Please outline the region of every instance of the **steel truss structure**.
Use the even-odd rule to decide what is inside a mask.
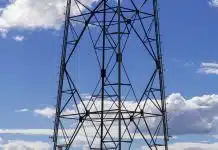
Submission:
[[[63,148],[67,150],[75,148],[74,142],[78,145],[77,142],[85,138],[87,144],[82,143],[86,148],[94,150],[109,150],[134,149],[134,141],[139,141],[144,144],[145,149],[168,149],[167,143],[168,139],[167,121],[162,58],[161,50],[159,24],[157,0],[96,0],[91,4],[87,4],[89,0],[67,0],[61,61],[56,111],[53,140],[54,144],[54,149]],[[97,80],[94,90],[89,92],[89,96],[85,98],[78,87],[74,82],[72,64],[74,59],[73,57],[76,51],[79,53],[81,49],[80,43],[84,42],[83,37],[89,37],[89,41],[85,40],[85,45],[89,42],[93,45],[86,50],[95,54],[98,65],[94,68],[98,73]],[[137,89],[131,79],[135,77],[129,75],[130,70],[126,69],[125,61],[129,62],[132,56],[127,54],[131,52],[136,54],[139,49],[143,51],[147,56],[145,58],[149,64],[144,68],[140,67],[141,72],[146,72],[146,81],[143,81],[143,90]],[[140,66],[146,64],[139,61]],[[145,68],[152,70],[150,73]],[[89,74],[83,75],[89,78]],[[138,57],[132,60],[137,61]],[[83,86],[89,86],[89,83]],[[138,43],[134,43],[137,39]],[[130,46],[127,46],[129,42]]]

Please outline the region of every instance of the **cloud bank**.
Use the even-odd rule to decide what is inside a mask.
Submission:
[[[169,150],[217,150],[218,144],[218,143],[210,143],[212,144],[206,143],[173,143],[175,144],[170,144],[169,146]],[[143,146],[141,150],[148,150],[144,148]],[[164,148],[160,148],[160,150],[164,150]]]
[[[12,141],[8,141],[8,143],[0,145],[0,149],[1,148],[4,150],[50,150],[51,148],[50,144],[48,143],[43,142],[39,141],[32,142],[28,141],[18,140],[14,140]]]
[[[218,120],[218,95],[213,94],[209,95],[196,96],[189,99],[185,98],[179,93],[175,93],[170,95],[167,99],[167,104],[169,123],[168,121],[169,127],[169,131],[170,135],[176,136],[190,134],[208,134],[215,135],[212,137],[216,138],[217,131],[218,127],[217,128]],[[218,143],[204,143],[200,142],[198,143],[176,143],[169,145],[169,148],[173,150],[216,150],[218,146]],[[40,129],[18,130],[8,130],[0,130],[0,133],[11,134],[39,135],[52,136],[53,130],[51,129]],[[41,109],[37,109],[38,114],[44,117],[50,117],[54,116],[54,108],[50,107],[46,107]],[[87,143],[83,131],[78,134],[79,139],[76,139],[74,147],[79,147],[83,144],[85,149]],[[134,107],[135,103],[130,101],[127,105],[130,107]],[[66,131],[68,135],[73,133],[73,129],[67,129]],[[93,130],[87,126],[86,128],[89,133],[90,136]],[[115,127],[110,132],[117,134],[117,128]],[[141,135],[137,134],[135,139],[141,139]],[[146,138],[150,138],[147,135]]]
[[[217,111],[218,103],[218,95],[212,94],[214,95],[205,95],[198,97],[194,97],[190,99],[185,99],[182,95],[177,93],[178,94],[173,94],[168,97],[167,101],[168,105],[167,106],[169,114],[169,128],[171,129],[168,131],[174,135],[187,134],[206,134],[210,133],[217,132],[218,126],[217,128],[218,120],[218,109]]]
[[[180,93],[175,93],[170,95],[167,99],[167,104],[168,118],[169,133],[176,136],[176,135],[195,134],[201,134],[216,133],[218,129],[218,125],[217,127],[218,121],[218,95],[212,94],[214,95],[206,95],[193,97],[189,99],[185,99]],[[54,116],[55,112],[55,109],[50,107],[46,107],[33,112],[45,117],[50,117]],[[134,110],[136,103],[132,102],[128,102],[124,104],[130,109],[133,108]],[[147,110],[154,113],[155,109],[153,109],[154,105],[151,105],[147,107],[151,109]],[[153,124],[155,124],[155,120],[152,120]],[[110,102],[106,102],[104,103],[108,103]]]
[[[14,140],[12,141],[8,141],[7,143],[3,144],[0,145],[0,148],[2,148],[2,150],[48,150],[52,149],[51,144],[45,142],[37,141],[30,141],[18,140]],[[169,149],[172,150],[217,150],[218,144],[218,143],[209,143],[189,143],[183,142],[185,143],[179,143],[169,144]],[[87,149],[88,149],[86,145],[85,146],[83,141],[77,140],[75,144],[71,146],[73,146],[73,148],[83,147],[84,150]],[[137,149],[135,150],[147,150],[146,147],[142,147]],[[163,150],[165,149],[160,147],[160,148],[158,149]]]

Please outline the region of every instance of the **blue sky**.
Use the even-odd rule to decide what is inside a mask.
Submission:
[[[0,0],[1,13],[0,18],[0,32],[1,36],[0,43],[0,67],[1,71],[0,76],[0,95],[1,99],[0,112],[0,116],[1,120],[0,125],[0,147],[4,150],[8,150],[12,144],[14,150],[20,150],[16,143],[27,146],[36,144],[36,150],[41,150],[43,146],[50,147],[46,143],[50,141],[49,136],[41,136],[42,129],[53,129],[53,107],[56,101],[58,75],[60,58],[60,52],[63,32],[61,27],[62,15],[64,11],[61,6],[64,4],[61,0],[47,0],[34,2],[34,0],[15,0],[14,3],[10,3],[6,0]],[[215,128],[217,122],[218,111],[215,111],[218,106],[217,86],[218,78],[217,50],[218,44],[217,40],[218,36],[218,32],[217,28],[218,24],[217,16],[218,12],[218,2],[206,0],[187,0],[181,1],[169,0],[167,1],[159,1],[160,11],[161,39],[163,43],[163,49],[167,95],[171,95],[170,103],[178,102],[182,103],[184,108],[193,108],[193,103],[199,106],[208,106],[209,110],[199,109],[198,114],[212,126],[206,133],[199,133],[206,128],[199,126],[199,130],[194,131],[194,125],[190,124],[190,128],[187,128],[192,135],[187,135],[186,128],[182,127],[181,131],[185,132],[173,135],[177,138],[171,140],[173,150],[181,143],[199,143],[203,150],[214,148],[217,143],[217,128]],[[179,112],[186,114],[188,119],[196,119],[196,122],[202,123],[202,120],[197,120],[199,117],[191,118],[195,115],[188,115],[196,112],[191,109],[186,111],[182,110],[178,112],[178,116],[184,117]],[[173,105],[170,109],[173,117],[172,127],[176,126]],[[42,9],[43,5],[53,2],[54,7]],[[80,85],[84,93],[88,92],[89,87],[84,87]],[[35,129],[28,134],[23,132],[27,129]],[[48,15],[44,16],[42,10],[44,10]],[[45,143],[37,143],[34,141],[40,141]],[[16,132],[21,134],[11,134]],[[192,104],[186,103],[187,100]],[[90,4],[91,0],[87,0]],[[77,78],[80,78],[78,74]]]
[[[163,36],[162,39],[164,43],[164,52],[166,69],[167,90],[169,93],[174,92],[180,92],[189,97],[191,96],[216,93],[216,85],[212,83],[214,83],[216,79],[216,76],[207,76],[199,74],[196,74],[196,71],[199,67],[202,62],[216,62],[217,48],[216,36],[218,31],[216,29],[218,22],[215,18],[216,18],[217,8],[212,8],[208,5],[208,1],[168,1],[164,3],[160,3],[161,9],[161,27]],[[187,63],[193,64],[189,66],[185,65]],[[181,86],[176,86],[179,84]]]

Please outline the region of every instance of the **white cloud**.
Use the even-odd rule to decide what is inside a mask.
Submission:
[[[170,129],[169,131],[170,135],[175,136],[190,134],[217,134],[218,128],[217,123],[218,125],[218,109],[217,111],[218,103],[218,95],[212,94],[214,95],[205,95],[197,97],[193,97],[189,99],[184,98],[181,94],[175,93],[170,95],[167,99],[167,106],[169,122],[168,123]],[[14,130],[8,129],[10,130],[0,130],[0,133],[11,134],[37,135],[44,135],[53,136],[53,129],[36,129]],[[47,107],[46,108],[40,109],[35,110],[34,112],[40,115],[47,117],[53,117],[55,113],[55,109]],[[91,139],[94,134],[93,127],[88,122],[84,124],[86,129],[86,133]],[[152,131],[157,125],[158,122],[154,117],[153,119],[147,120],[147,121]],[[124,104],[128,110],[134,110],[136,106],[135,102],[128,101]],[[157,109],[156,110],[152,104],[148,102],[147,104],[146,111],[156,113]],[[115,125],[110,128],[111,136],[117,135],[117,131],[118,127]],[[65,130],[69,136],[73,134],[74,128],[70,129],[69,123]],[[147,131],[144,124],[139,124],[140,128],[143,129],[146,138],[150,138],[146,134]],[[69,114],[74,113],[75,111],[72,106],[72,110],[68,109],[62,113]],[[78,135],[80,136],[80,140],[85,138],[85,133],[81,130]],[[105,100],[105,108],[110,107],[112,102]],[[138,132],[136,135],[136,139],[141,139],[141,136]],[[97,106],[101,104],[101,101],[95,101]],[[80,110],[83,110],[80,103],[78,106]],[[134,127],[130,126],[130,130],[132,127],[134,130]],[[161,135],[157,138],[162,138]],[[128,135],[123,137],[128,138]],[[111,115],[107,117],[112,117]],[[122,127],[123,129],[126,127]],[[86,103],[86,101],[83,102]]]
[[[37,135],[48,136],[52,136],[53,134],[53,130],[51,129],[4,129],[6,130],[0,129],[0,134],[12,134],[27,135],[32,136]],[[35,145],[33,144],[40,145],[38,144],[42,145],[38,142],[34,143],[36,142],[16,141],[11,141],[13,142],[1,146],[1,142],[0,145],[0,147],[4,147],[5,148],[9,147],[11,148],[10,150],[21,150],[25,146],[29,148],[33,148],[32,147],[28,147],[28,145]],[[72,147],[76,148],[81,147],[85,150],[88,146],[86,137],[84,132],[81,130],[78,134],[74,141],[72,145]],[[93,133],[93,127],[86,127],[86,134],[89,134],[89,139],[90,141],[93,137],[95,133],[94,131]],[[117,135],[117,131],[118,127],[116,126],[114,127],[112,127],[111,134],[112,136]],[[59,135],[60,137],[58,144],[64,144],[65,142],[66,141],[62,138],[62,134],[59,134]],[[72,129],[66,129],[66,133],[70,136],[73,134],[74,130]],[[98,141],[101,141],[97,137],[93,144],[93,147],[98,146]],[[137,133],[136,132],[135,139],[141,139],[141,135]],[[148,135],[144,135],[146,139],[150,139],[150,136]],[[32,149],[35,150],[48,150],[46,149]],[[61,133],[63,131],[59,130],[59,133]],[[18,145],[21,145],[21,147],[16,147]],[[125,136],[124,136],[123,138],[129,138]],[[3,149],[5,150],[9,150],[10,149]],[[162,137],[157,137],[160,138],[164,138]],[[23,149],[26,150],[30,150],[28,149]],[[11,147],[14,146],[16,146],[15,147]],[[17,148],[19,149],[16,149]]]
[[[23,109],[17,110],[14,112],[27,112],[31,110],[25,108]]]
[[[44,116],[50,118],[54,116],[55,114],[55,109],[54,108],[46,107],[45,108],[39,109],[34,110],[34,113],[38,115]]]
[[[182,95],[178,93],[175,93],[170,95],[167,99],[167,107],[169,122],[168,122],[170,130],[170,133],[174,135],[185,134],[192,134],[205,133],[216,132],[218,129],[217,125],[218,123],[218,109],[217,111],[218,103],[218,95],[212,94],[214,95],[205,95],[197,97],[193,97],[190,99],[185,99]],[[55,112],[54,108],[45,107],[47,108],[39,109],[34,112],[39,114],[43,116],[50,117],[54,116]],[[126,101],[125,105],[128,110],[134,110],[136,106],[136,103],[130,101]],[[155,109],[153,104],[149,103],[147,103],[146,111],[149,112],[157,113],[157,109]],[[155,128],[155,126],[157,122],[157,120],[149,120],[150,122],[150,126]],[[110,107],[112,102],[110,101],[105,101],[105,110],[107,108],[106,107]],[[76,112],[76,110],[68,110],[64,112],[66,113],[64,114],[69,114],[73,112]],[[96,101],[95,104],[100,107],[101,103],[100,101]],[[83,110],[81,103],[77,106],[82,110]],[[145,125],[141,125],[142,127]],[[84,103],[86,103],[85,100]]]
[[[0,134],[14,134],[29,135],[42,135],[49,136],[53,135],[53,129],[0,129]]]
[[[185,134],[204,134],[216,132],[218,128],[217,126],[218,120],[217,115],[218,117],[218,109],[217,111],[218,103],[218,95],[204,95],[200,97],[194,97],[190,99],[186,99],[180,94],[173,94],[171,95],[170,95],[167,101],[168,104],[169,120],[170,133],[174,134],[172,135]]]
[[[0,134],[7,134],[22,135],[35,136],[33,135],[39,136],[37,135],[46,136],[53,136],[53,129],[0,129]],[[89,137],[93,137],[94,136],[93,127],[86,127],[87,133],[91,136]],[[83,131],[80,131],[78,135],[80,137],[80,141],[81,139],[85,139],[82,141],[86,141],[85,134]],[[115,131],[119,128],[117,126],[113,126],[111,132],[112,135],[116,135],[117,133],[117,131]],[[65,129],[67,134],[70,135],[72,135],[74,131],[74,129]],[[137,139],[141,139],[141,138],[140,134],[136,134],[135,137]],[[143,135],[149,139],[150,137],[147,135]],[[60,133],[63,131],[59,130],[59,134]],[[61,133],[59,136],[63,136]],[[164,138],[160,136],[160,137],[157,138]],[[126,138],[125,135],[124,138]]]
[[[218,95],[213,94],[211,95],[206,95],[193,97],[189,99],[184,98],[180,93],[175,93],[170,95],[167,99],[167,105],[169,121],[169,126],[170,128],[169,133],[174,136],[189,134],[214,134],[213,138],[216,138],[217,131],[218,127],[217,128],[218,120],[218,109],[217,111],[218,103]],[[209,144],[204,142],[205,143],[201,142],[197,143],[176,143],[169,146],[171,150],[205,150],[209,149],[212,150],[216,150],[218,146],[218,143]],[[5,130],[1,129],[0,132],[2,134],[15,134],[32,135],[36,135],[53,136],[53,129],[11,129]],[[73,146],[75,147],[79,147],[83,144],[85,149],[86,145],[85,133],[81,130],[79,133],[77,138]],[[45,116],[50,117],[54,115],[54,108],[44,108],[42,112],[38,109],[39,114]],[[94,134],[93,127],[92,127],[87,124],[85,128],[90,139]],[[125,104],[128,109],[132,109],[135,108],[136,103],[128,101],[129,102]],[[110,131],[112,136],[117,134],[117,126],[112,126]],[[72,135],[73,129],[68,128],[66,131],[68,135]],[[156,121],[151,119],[150,127],[155,126]],[[139,133],[136,134],[136,139],[142,139]],[[110,101],[105,101],[106,105],[110,106]],[[74,110],[69,110],[64,113],[72,113]],[[150,109],[148,105],[149,111],[153,112],[155,109],[151,108]],[[145,126],[141,123],[140,127],[142,128]],[[150,137],[145,135],[147,139]],[[123,137],[128,138],[127,135]],[[147,104],[151,106],[153,105]],[[158,138],[162,138],[161,136]],[[58,132],[61,133],[61,131]]]
[[[15,41],[20,42],[24,40],[24,36],[21,36],[17,35],[17,36],[12,37]]]
[[[50,118],[55,116],[56,110],[54,107],[44,107],[46,108],[36,109],[32,111],[37,115],[40,115],[41,116]],[[75,113],[75,110],[66,109],[62,114],[70,114]]]
[[[208,63],[203,62],[201,65],[204,67],[213,67],[217,68],[218,66],[218,64],[216,62]]]
[[[193,143],[189,142],[191,143],[187,143],[183,142],[185,143],[179,143],[169,144],[169,150],[217,150],[218,148],[218,143]],[[144,147],[142,147],[142,150],[149,150]],[[160,148],[158,149],[163,150],[165,149],[160,147]]]
[[[209,5],[214,7],[218,7],[218,0],[210,0],[209,3]]]
[[[3,38],[5,38],[8,32],[11,28],[16,28],[32,30],[35,29],[53,29],[57,30],[60,29],[60,28],[63,23],[66,4],[66,0],[45,0],[41,1],[31,0],[10,0],[8,1],[8,5],[3,8],[0,8],[0,33]],[[75,15],[80,13],[79,9],[78,8],[75,4],[76,3],[72,2],[72,6],[71,13]],[[81,2],[87,6],[91,6],[92,4],[93,3],[99,1],[97,0],[81,0]],[[82,10],[86,9],[81,5],[79,5],[80,9]]]
[[[4,150],[49,150],[51,149],[51,145],[49,143],[38,141],[32,141],[16,140],[12,140],[14,141],[9,141],[8,143],[0,145],[0,147]],[[185,142],[183,143],[179,143],[169,144],[169,149],[172,150],[209,150],[207,149],[213,150],[217,150],[218,144],[218,143],[201,143],[203,142],[195,143],[189,143]],[[87,145],[82,141],[86,139],[83,139],[83,136],[81,140],[80,140],[81,137],[76,139],[74,146],[73,144],[72,147],[83,147],[85,150]],[[147,150],[147,148],[145,147],[140,148],[143,150]],[[158,149],[163,150],[165,149],[160,147],[160,148]]]
[[[14,141],[10,141],[6,144],[4,144],[0,145],[0,147],[4,150],[48,150],[52,147],[47,143],[39,141],[29,142],[31,141],[16,140],[12,140]]]
[[[0,26],[3,28],[9,28],[13,27],[24,28],[36,28],[40,27],[45,28],[56,28],[60,27],[61,21],[63,17],[64,11],[64,5],[66,1],[56,0],[46,0],[42,1],[28,0],[16,0],[11,2],[9,2],[11,3],[4,8],[3,7],[2,13],[0,19]]]
[[[0,149],[3,150],[51,150],[52,147],[51,146],[49,143],[40,141],[32,141],[16,140],[10,140],[2,144],[0,140]],[[74,142],[71,146],[74,148],[77,148],[82,147],[84,149],[88,147],[86,140],[87,139],[83,136],[77,136]],[[61,139],[61,143],[65,144],[64,143],[64,139]],[[94,142],[93,145],[95,144]]]
[[[56,109],[53,107],[43,107],[45,108],[31,110],[29,109],[24,108],[24,109],[17,110],[14,112],[33,112],[34,114],[49,118],[54,117],[55,115]],[[71,114],[75,112],[74,110],[66,109],[63,114]]]
[[[40,28],[45,29],[59,29],[63,23],[65,10],[66,2],[66,0],[14,0],[13,1],[9,1],[9,4],[5,7],[4,8],[0,8],[0,32],[2,33],[2,37],[6,35],[9,29],[13,28],[32,29]],[[76,3],[72,2],[72,8],[71,13],[74,14],[79,14],[79,10],[75,4]],[[81,0],[82,3],[90,7],[92,3],[98,1],[96,0]],[[84,10],[84,8],[81,4],[79,9]]]
[[[208,63],[203,62],[202,64],[201,62],[200,70],[199,68],[197,72],[200,73],[209,74],[213,74],[218,75],[218,64],[216,62]]]

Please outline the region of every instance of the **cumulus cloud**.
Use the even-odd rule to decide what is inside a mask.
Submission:
[[[212,94],[214,95],[204,95],[200,97],[194,97],[190,99],[186,99],[180,94],[176,93],[178,94],[173,94],[169,96],[167,101],[168,105],[169,119],[169,125],[170,131],[173,135],[184,134],[203,134],[212,133],[217,131],[218,115],[217,106],[218,108],[218,95]]]
[[[14,141],[10,141],[6,144],[4,144],[0,145],[0,147],[4,150],[48,150],[52,147],[47,143],[39,141],[29,142],[31,141],[16,140],[12,140]]]
[[[193,97],[189,99],[185,98],[179,93],[174,93],[169,96],[166,101],[167,103],[168,117],[169,135],[176,136],[190,134],[207,134],[216,135],[218,130],[217,123],[218,125],[218,95],[213,94],[211,95],[205,95]],[[37,135],[46,135],[53,136],[53,129],[42,129],[14,130],[0,130],[0,133],[11,134]],[[33,112],[45,117],[53,117],[55,114],[55,109],[51,107],[47,107],[43,108],[34,110],[36,111]],[[95,131],[92,126],[89,122],[85,122],[84,125],[87,134],[89,138],[93,138]],[[151,130],[154,130],[157,126],[158,122],[157,118],[152,117],[152,119],[148,119],[147,122]],[[148,101],[146,107],[146,111],[152,113],[158,113],[157,109]],[[127,101],[124,106],[129,110],[134,110],[137,104],[132,101]],[[78,134],[79,138],[80,137],[76,143],[82,143],[80,142],[86,143],[85,137],[85,133],[82,129]],[[144,123],[140,123],[139,125],[143,132],[144,136],[148,139],[151,137],[147,134],[147,130]],[[117,125],[113,125],[110,130],[111,136],[116,136],[118,129]],[[66,133],[70,136],[73,134],[74,130],[73,126],[66,126]],[[69,115],[77,111],[72,107],[72,109],[68,109],[62,114],[67,114]],[[105,109],[110,106],[112,102],[108,100],[105,100]],[[137,132],[134,139],[142,139],[141,135]],[[131,125],[129,125],[131,135],[135,127]],[[100,107],[101,101],[97,100],[95,104]],[[78,109],[83,110],[82,104],[78,104]],[[130,137],[126,134],[123,139],[127,139]],[[63,137],[60,129],[59,134],[60,138]],[[122,123],[122,129],[126,128]],[[162,139],[161,133],[158,138]],[[108,117],[114,117],[109,115]],[[107,126],[107,123],[104,124]],[[83,102],[86,103],[86,101]],[[72,125],[72,119],[71,122]]]
[[[34,135],[51,136],[53,135],[53,130],[51,129],[4,129],[6,130],[0,129],[0,133],[3,134],[14,134],[34,136]],[[33,148],[28,146],[29,145],[41,145],[44,147],[43,145],[47,143],[45,143],[43,144],[38,142],[34,142],[18,141],[12,141],[11,143],[5,144],[1,146],[1,144],[0,142],[0,147],[7,148],[11,148],[13,150],[26,150],[25,147],[25,146],[28,148]],[[72,145],[72,147],[76,148],[81,147],[85,150],[88,146],[86,137],[84,132],[81,130],[75,139]],[[88,127],[87,130],[87,134],[92,135],[87,138],[92,139],[94,135],[93,128],[94,127]],[[66,133],[70,136],[73,134],[74,130],[72,129],[66,129]],[[113,135],[117,135],[117,128],[119,127],[113,127],[111,134]],[[98,146],[100,139],[98,138],[96,138],[95,142],[94,140],[93,146]],[[59,140],[59,144],[64,144],[65,142],[64,138],[60,138]],[[136,138],[134,139],[141,139],[141,138],[139,134],[135,134]],[[46,149],[41,149],[38,147],[35,147],[40,149],[30,149],[32,150],[48,150]],[[148,139],[151,138],[147,135],[144,136]],[[59,134],[60,133],[63,131],[59,130]],[[19,145],[22,147],[17,147]],[[162,137],[157,137],[160,138],[164,138]],[[128,138],[126,137],[124,136],[124,138]],[[5,149],[3,150],[7,150],[9,149]],[[59,135],[62,136],[62,134]]]
[[[40,141],[32,141],[16,140],[10,140],[4,143],[0,143],[0,149],[3,150],[51,150],[52,148],[51,143],[44,142]],[[77,148],[82,147],[84,150],[89,147],[88,146],[86,142],[86,138],[82,136],[77,136],[73,144],[72,143],[72,148]],[[63,139],[62,138],[60,142],[64,144],[65,140]]]
[[[24,40],[24,36],[21,36],[17,35],[17,36],[12,37],[15,41],[20,42]]]
[[[37,109],[33,110],[33,112],[37,115],[39,115],[45,117],[50,118],[55,116],[56,109],[53,107],[43,107],[45,108]],[[75,113],[75,110],[66,109],[63,113],[64,114],[70,114]]]
[[[209,5],[214,7],[218,7],[218,0],[210,0],[209,3]]]
[[[167,99],[167,103],[168,119],[169,119],[168,123],[170,130],[169,130],[172,135],[191,134],[203,134],[217,132],[218,128],[217,126],[218,122],[218,109],[217,111],[218,103],[218,95],[213,94],[211,95],[206,95],[193,97],[189,99],[184,98],[181,94],[177,93],[175,93],[170,95]],[[48,108],[38,109],[36,112],[40,115],[48,117],[52,117],[55,113],[55,109],[47,107]],[[147,103],[147,107],[145,108],[147,112],[156,113],[158,113],[156,108],[151,103]],[[129,101],[125,103],[125,107],[129,110],[134,110],[137,104],[133,102]],[[156,127],[157,120],[151,119],[153,120],[149,120],[150,122],[150,127]],[[105,101],[105,108],[111,106],[112,101]],[[77,110],[68,110],[64,113],[67,114],[71,114]],[[96,104],[100,109],[101,102],[97,100]],[[79,104],[78,108],[82,109],[82,108],[81,104]],[[145,124],[141,124],[142,128]]]
[[[8,5],[4,8],[0,8],[0,32],[3,37],[7,34],[8,30],[12,28],[33,29],[38,29],[36,28],[45,29],[59,29],[61,26],[63,22],[65,10],[66,2],[66,0],[39,0],[41,1],[33,0],[10,0]],[[79,14],[80,12],[78,8],[75,4],[76,3],[72,2],[72,9],[71,13],[74,14]],[[87,6],[91,6],[92,3],[98,1],[96,0],[81,0],[81,2]],[[84,8],[81,4],[79,9],[84,10]]]
[[[202,64],[201,62],[200,70],[199,68],[197,72],[200,73],[209,74],[213,74],[218,75],[218,64],[216,62],[208,63],[203,62]]]
[[[210,143],[212,144],[206,143],[176,143],[172,144],[169,144],[169,149],[172,150],[217,150],[218,144],[218,143]],[[148,150],[144,147],[143,146],[141,150]],[[164,150],[165,149],[160,147],[160,150]]]
[[[35,114],[43,116],[50,118],[54,116],[55,114],[55,109],[50,107],[44,107],[46,108],[39,109],[35,109],[34,112]]]
[[[208,134],[215,135],[212,137],[216,138],[217,132],[218,126],[217,128],[218,120],[218,95],[213,94],[209,95],[196,96],[189,99],[185,98],[179,93],[175,93],[170,95],[167,99],[167,106],[169,122],[168,123],[170,129],[169,131],[170,135],[176,136],[190,134]],[[53,129],[7,129],[5,130],[1,129],[0,133],[9,134],[37,135],[52,136],[53,134]],[[181,150],[191,150],[196,149],[200,150],[213,149],[217,147],[217,143],[211,144],[204,143],[177,143],[170,145],[170,149]],[[55,113],[55,108],[46,107],[41,109],[36,109],[34,112],[46,117],[52,117]],[[79,138],[75,140],[74,147],[79,147],[80,145],[84,145],[84,149],[87,145],[84,131],[82,129],[78,134]],[[93,138],[95,132],[90,124],[85,124],[86,133],[90,139]],[[126,101],[125,105],[127,109],[132,110],[136,107],[136,102]],[[151,112],[155,112],[156,110],[152,104],[148,102],[147,105],[146,111]],[[118,127],[115,125],[111,127],[110,132],[112,136],[117,135]],[[157,120],[154,119],[147,123],[150,125],[151,130],[156,126]],[[66,133],[70,136],[74,133],[73,125],[71,128],[66,128]],[[63,113],[68,114],[76,113],[72,106],[72,110],[67,110]],[[105,103],[106,107],[110,106],[111,101],[106,100]],[[135,139],[140,139],[142,138],[140,134],[136,133]],[[145,128],[145,124],[139,124],[141,129]],[[60,137],[59,141],[63,136],[60,129],[59,133]],[[146,131],[144,135],[148,140],[150,138],[149,135],[146,135]],[[124,139],[128,139],[130,137],[125,134]],[[102,104],[98,100],[95,105]],[[82,110],[82,106],[83,105],[79,104],[79,109]],[[162,139],[161,135],[157,137]]]
[[[32,112],[36,115],[42,116],[45,117],[50,118],[55,116],[56,109],[53,107],[43,107],[45,108],[36,109],[32,110],[24,108],[25,109],[15,110],[15,112]],[[74,110],[67,109],[62,113],[65,114],[71,114],[75,112]]]

